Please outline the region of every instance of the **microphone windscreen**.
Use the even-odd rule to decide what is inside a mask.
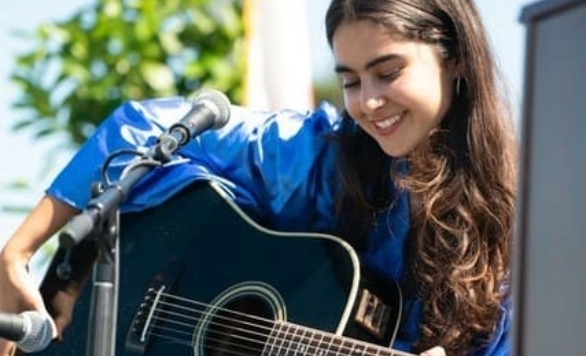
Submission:
[[[203,89],[196,92],[189,100],[194,104],[201,103],[213,111],[215,118],[213,128],[216,129],[223,127],[229,120],[231,113],[231,105],[227,96],[223,93],[217,90],[211,89]]]
[[[23,351],[28,353],[33,352],[37,352],[45,349],[56,335],[57,331],[54,323],[50,316],[36,311],[27,311],[20,314],[26,322],[25,335],[22,340],[17,343],[18,347]]]

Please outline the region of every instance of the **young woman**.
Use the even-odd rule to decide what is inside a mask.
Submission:
[[[384,277],[387,282],[398,281],[405,292],[405,311],[394,348],[414,353],[460,355],[506,355],[510,351],[507,338],[511,315],[509,296],[510,261],[516,183],[514,134],[499,84],[497,71],[479,15],[472,0],[332,0],[326,16],[327,34],[343,89],[345,109],[339,114],[327,103],[306,114],[284,110],[270,113],[251,112],[235,107],[229,123],[221,130],[205,132],[180,151],[181,161],[155,170],[137,186],[123,207],[127,212],[159,204],[196,179],[218,180],[232,191],[235,201],[248,213],[267,227],[284,230],[330,232],[347,239],[358,251],[363,264]],[[163,99],[128,103],[111,115],[48,189],[46,195],[5,246],[0,259],[0,310],[16,312],[29,309],[46,310],[42,300],[28,274],[26,264],[40,245],[88,203],[90,183],[96,178],[92,166],[100,166],[111,151],[125,147],[148,147],[173,122],[182,116],[188,106],[184,99]],[[66,316],[54,316],[59,332],[68,323]],[[5,341],[0,346],[6,356],[11,345]]]

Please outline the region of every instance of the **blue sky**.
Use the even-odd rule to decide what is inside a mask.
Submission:
[[[33,30],[45,21],[63,19],[72,14],[80,7],[91,2],[86,0],[61,0],[52,2],[43,0],[5,1],[0,12],[0,48],[2,48],[2,58],[0,62],[0,85],[2,95],[0,97],[0,110],[3,114],[0,120],[0,205],[13,204],[24,207],[32,207],[40,197],[46,184],[51,180],[56,172],[69,158],[68,153],[58,158],[51,171],[45,171],[46,162],[55,158],[51,156],[51,148],[56,142],[34,140],[26,132],[18,133],[11,132],[10,127],[17,117],[15,112],[10,109],[10,104],[16,96],[17,90],[8,80],[14,56],[27,47],[20,40],[11,35],[12,30]],[[519,20],[522,9],[526,6],[537,2],[529,0],[477,0],[477,4],[484,19],[499,62],[511,88],[512,101],[517,107],[521,104],[525,42],[525,27]],[[314,58],[314,66],[320,66],[330,54],[326,47],[322,28],[323,16],[328,0],[306,0],[310,11],[309,23],[316,38],[312,40],[316,54]],[[1,246],[25,216],[20,213],[13,213],[0,210],[0,244]],[[34,183],[34,187],[26,192],[10,192],[5,189],[6,185],[14,180],[24,180]]]

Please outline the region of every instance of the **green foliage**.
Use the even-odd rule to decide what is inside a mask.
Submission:
[[[215,88],[224,92],[236,103],[241,101],[244,66],[244,27],[242,17],[242,0],[95,0],[94,4],[84,7],[65,21],[44,24],[24,38],[34,44],[34,49],[17,57],[11,79],[21,88],[21,94],[13,105],[23,113],[13,129],[26,129],[39,138],[64,132],[75,146],[83,143],[99,123],[125,100],[189,94],[203,86]]]
[[[338,79],[334,74],[329,76],[323,76],[318,80],[314,82],[314,91],[316,99],[316,102],[327,101],[331,103],[340,109],[343,108],[343,95]]]

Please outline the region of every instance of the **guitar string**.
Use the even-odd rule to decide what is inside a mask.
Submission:
[[[202,307],[202,309],[193,308],[176,303],[170,303],[161,299],[158,305],[180,310],[176,312],[156,306],[154,320],[168,322],[176,327],[165,327],[155,324],[149,334],[187,345],[193,345],[190,340],[165,335],[160,332],[165,332],[193,336],[192,326],[194,331],[198,326],[192,325],[189,321],[199,322],[208,318],[215,313],[204,310],[211,308],[215,312],[223,312],[232,316],[215,315],[207,325],[225,328],[226,331],[214,331],[215,336],[225,336],[231,339],[240,339],[251,344],[258,344],[262,348],[244,347],[240,344],[228,343],[243,349],[248,349],[257,351],[263,349],[266,342],[252,337],[255,336],[270,339],[274,342],[282,342],[279,348],[296,349],[306,347],[310,349],[314,347],[316,351],[324,351],[319,344],[325,339],[330,338],[328,348],[334,346],[338,348],[336,353],[345,352],[351,354],[358,351],[362,354],[370,349],[377,354],[383,352],[389,355],[397,355],[397,351],[360,341],[352,339],[350,347],[344,342],[349,342],[351,338],[341,338],[341,345],[334,344],[336,335],[325,332],[287,323],[280,323],[274,320],[261,317],[199,302],[166,293],[160,294],[168,299],[174,299],[184,303]],[[293,327],[295,333],[291,334],[278,330],[277,337],[273,336],[272,331],[274,325]],[[220,342],[224,345],[228,345],[224,339],[206,337],[207,340]],[[322,341],[317,342],[312,338],[316,335],[321,335]],[[254,326],[257,331],[249,331],[243,326]],[[163,313],[174,318],[159,317],[157,313]],[[254,320],[266,323],[265,325],[253,324]],[[244,321],[234,316],[245,317],[251,321]],[[195,313],[195,315],[185,315],[180,311]],[[248,336],[234,336],[236,331]],[[180,327],[190,327],[189,331],[180,329]],[[356,350],[356,345],[362,346],[362,350]],[[231,323],[238,323],[240,327],[234,327]],[[303,331],[302,335],[296,335],[299,330]],[[309,337],[304,335],[309,332]],[[223,320],[217,323],[215,320]],[[290,345],[285,346],[286,342]]]
[[[401,351],[380,347],[380,346],[357,342],[349,349],[344,345],[336,350],[329,350],[333,347],[331,343],[325,347],[319,346],[321,341],[317,342],[313,347],[312,337],[309,338],[310,344],[302,343],[303,339],[302,337],[295,348],[296,343],[287,338],[279,339],[267,336],[267,340],[274,339],[275,341],[284,340],[282,346],[276,346],[277,352],[268,352],[269,355],[279,355],[281,351],[287,355],[289,350],[294,350],[295,353],[301,353],[305,355],[327,355],[328,352],[333,351],[338,355],[358,355],[362,356],[366,355],[373,356],[379,355],[392,356],[415,356]],[[264,354],[264,348],[267,343],[257,340],[253,340],[261,347],[246,347],[239,343],[226,342],[225,340],[212,337],[206,337],[206,341],[217,341],[222,343],[222,347],[213,346],[206,349],[220,351],[229,355],[243,356],[260,355]],[[150,335],[190,347],[194,347],[193,343],[186,339],[181,339],[156,332],[151,331]],[[290,345],[285,347],[285,350],[281,350],[288,340]],[[240,349],[238,352],[230,348],[230,346]],[[167,329],[162,327],[156,327],[155,329],[162,330]],[[191,335],[191,333],[183,331],[182,333],[186,335]],[[232,334],[223,334],[233,338]],[[172,331],[178,332],[177,330],[169,329]],[[247,350],[252,352],[246,352]]]
[[[252,339],[242,339],[251,343],[255,343],[257,347],[251,346],[245,346],[241,343],[237,342],[227,342],[221,336],[226,336],[231,339],[235,339],[234,335],[228,332],[219,333],[214,332],[218,337],[205,336],[206,342],[212,341],[222,345],[209,347],[207,349],[220,351],[227,354],[243,356],[258,355],[262,355],[266,344],[281,341],[281,345],[275,345],[269,349],[277,349],[277,352],[269,352],[268,355],[279,355],[281,351],[288,355],[290,350],[304,354],[320,354],[319,351],[328,352],[332,347],[332,341],[325,347],[320,347],[319,341],[315,347],[311,341],[313,338],[300,338],[298,342],[294,341],[286,336],[291,334],[280,331],[276,334],[286,337],[278,338],[270,335],[266,335],[267,341]],[[188,346],[192,347],[194,344],[187,339],[181,339],[153,331],[149,334]],[[339,355],[366,355],[365,351],[369,351],[367,346],[361,349],[350,348],[348,352],[344,353],[348,348],[342,347],[334,351]],[[158,326],[153,330],[170,331],[187,335],[191,335],[190,332],[167,328]],[[368,355],[378,355],[381,351],[374,347],[369,348],[375,352]],[[303,340],[309,340],[309,343],[304,343]],[[392,353],[387,354],[392,356]]]
[[[217,327],[208,329],[214,331],[206,333],[206,340],[213,341],[222,341],[223,345],[242,346],[242,341],[259,347],[243,347],[246,349],[261,351],[266,343],[262,339],[271,339],[271,330],[274,328],[252,323],[238,318],[219,315],[214,315],[212,321],[209,321],[206,327]],[[173,317],[160,317],[155,314],[154,320],[167,322],[180,327],[166,327],[158,325],[152,329],[159,331],[165,331],[191,337],[197,326],[184,320],[198,322],[204,320],[213,313],[207,312],[203,310],[190,309],[191,312],[199,313],[201,317],[190,315],[192,316],[171,312],[167,309],[161,308],[156,308],[155,312],[161,312]],[[225,313],[229,313],[236,316],[246,316],[247,318],[258,319],[268,323],[277,325],[275,320],[263,319],[256,316],[242,313],[222,308],[215,308],[216,311],[221,310]],[[227,343],[222,337],[228,337],[238,343]],[[283,344],[291,339],[285,338],[279,339],[272,337],[275,341],[282,341]],[[247,329],[246,326],[252,326],[259,331]],[[168,307],[177,307],[178,305],[167,303]],[[183,326],[188,328],[187,330],[179,328]],[[299,345],[304,345],[300,341]],[[213,333],[214,337],[209,336]],[[187,308],[179,306],[183,309]]]
[[[346,353],[340,352],[346,350],[332,350],[338,355],[365,356],[375,356],[379,355],[390,356],[417,356],[410,353],[391,349],[382,349],[366,346],[363,348],[352,348]],[[248,349],[254,353],[237,352],[226,347],[208,347],[207,349],[211,351],[219,351],[227,355],[243,356],[274,355],[280,355],[280,352],[284,352],[285,355],[288,355],[288,350],[273,352],[264,353],[264,348],[244,348],[239,344],[230,344],[243,349]],[[174,338],[167,335],[155,333],[151,333],[152,336],[189,347],[195,346],[187,340]],[[305,355],[328,355],[329,349],[317,346],[316,346],[313,351],[311,345],[306,348],[308,349],[296,351]],[[216,339],[211,339],[211,341],[219,341]],[[369,353],[367,352],[374,350],[374,353]]]
[[[226,354],[239,355],[259,355],[262,353],[263,347],[246,346],[240,343],[228,342],[222,338],[208,336],[206,339],[206,345],[205,349],[219,351]],[[151,332],[150,335],[172,342],[193,348],[194,344],[190,339],[174,337],[172,336],[157,332]],[[165,328],[158,327],[157,329],[164,331]],[[189,332],[180,332],[188,336]],[[216,344],[222,346],[215,346]]]
[[[219,336],[228,336],[232,339],[239,339],[244,342],[258,341],[258,339],[253,339],[252,337],[257,336],[260,338],[267,336],[269,334],[250,331],[244,328],[238,327],[234,327],[230,324],[226,324],[214,322],[210,322],[208,326],[224,327],[224,331],[220,331],[212,329],[214,335]],[[193,331],[198,327],[196,326],[176,319],[154,316],[152,320],[156,321],[165,322],[173,324],[176,327],[167,327],[158,325],[153,327],[153,329],[193,337]],[[181,320],[186,319],[186,318],[197,322],[198,321],[203,320],[196,317],[187,317],[183,316]],[[240,319],[222,318],[234,322],[240,322]],[[213,339],[213,341],[218,341],[221,339]],[[211,338],[206,336],[206,339],[211,340]],[[182,330],[181,326],[188,327],[183,329]],[[242,335],[248,334],[248,338]],[[213,333],[207,332],[208,335]],[[225,326],[231,326],[229,328]]]

